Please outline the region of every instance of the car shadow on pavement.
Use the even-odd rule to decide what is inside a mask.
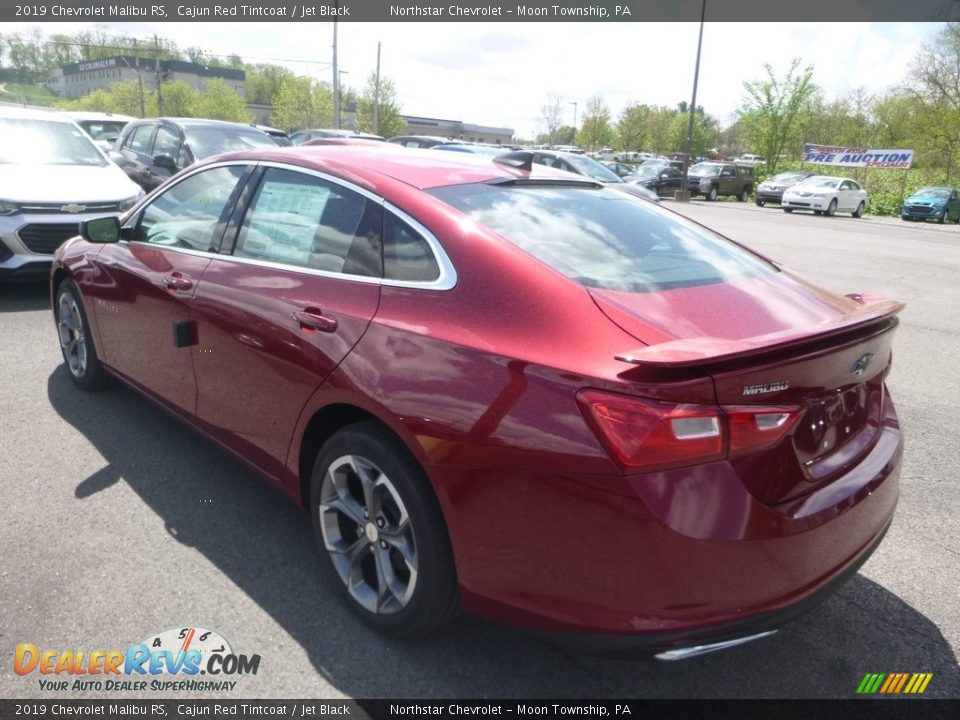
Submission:
[[[18,312],[51,309],[49,282],[45,281],[36,282],[0,282],[0,313],[13,312]]]
[[[548,645],[526,634],[466,616],[432,636],[410,644],[388,641],[367,628],[346,607],[333,588],[324,585],[318,565],[319,557],[307,515],[241,464],[126,387],[88,395],[76,389],[62,365],[48,379],[48,397],[55,411],[93,445],[108,465],[88,477],[76,477],[76,502],[97,502],[98,493],[125,482],[161,520],[175,539],[199,552],[303,648],[317,674],[342,693],[359,698],[491,698],[818,697],[852,697],[866,672],[933,672],[926,697],[960,697],[960,671],[950,645],[932,621],[880,585],[859,574],[823,605],[770,638],[730,650],[673,664],[581,656]],[[167,599],[162,588],[151,590],[152,603],[176,602],[172,588]],[[214,499],[216,512],[193,500],[198,497]],[[269,648],[257,650],[269,661]]]

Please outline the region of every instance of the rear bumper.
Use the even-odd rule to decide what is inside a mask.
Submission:
[[[634,476],[534,474],[508,470],[428,467],[445,512],[456,559],[463,603],[467,610],[496,621],[564,638],[564,643],[589,651],[619,652],[640,648],[647,651],[736,638],[772,629],[818,604],[854,572],[872,554],[890,523],[897,503],[902,439],[893,404],[888,401],[878,439],[870,451],[840,477],[801,498],[779,506],[766,505],[750,494],[727,461]]]
[[[767,636],[793,620],[809,612],[826,600],[844,584],[852,578],[881,543],[889,527],[889,522],[863,551],[836,575],[809,595],[785,607],[739,620],[669,633],[656,633],[628,635],[616,634],[568,633],[537,633],[546,641],[578,653],[595,654],[624,658],[641,657],[645,658],[666,650],[676,650],[708,645],[741,644],[734,641],[749,641]]]

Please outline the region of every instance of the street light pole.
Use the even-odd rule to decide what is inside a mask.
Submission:
[[[703,33],[705,17],[706,0],[702,0],[702,4],[694,76],[691,105],[688,109],[688,124],[685,145],[685,156],[681,190],[675,195],[675,199],[685,201],[689,200],[688,174],[691,152],[693,131],[696,109],[696,100]]]

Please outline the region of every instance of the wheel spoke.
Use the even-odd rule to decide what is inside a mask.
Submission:
[[[327,510],[332,510],[341,514],[354,523],[359,527],[362,527],[364,523],[363,508],[351,497],[348,495],[337,494],[322,503],[320,507],[321,513]]]

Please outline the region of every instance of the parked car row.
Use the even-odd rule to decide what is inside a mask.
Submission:
[[[548,150],[514,151],[493,157],[333,139],[333,143],[287,148],[266,145],[198,161],[122,214],[93,219],[56,252],[50,278],[56,333],[68,377],[83,391],[124,382],[250,465],[309,513],[327,582],[310,601],[321,615],[336,591],[360,618],[386,634],[418,638],[464,611],[563,637],[580,649],[647,652],[672,661],[764,637],[834,592],[877,548],[895,513],[903,435],[886,383],[900,303],[863,294],[841,295],[817,288],[762,256],[674,213],[620,191],[623,181],[595,182],[590,158]],[[69,123],[59,129],[72,144],[81,131]],[[95,166],[106,160],[84,136]]]

